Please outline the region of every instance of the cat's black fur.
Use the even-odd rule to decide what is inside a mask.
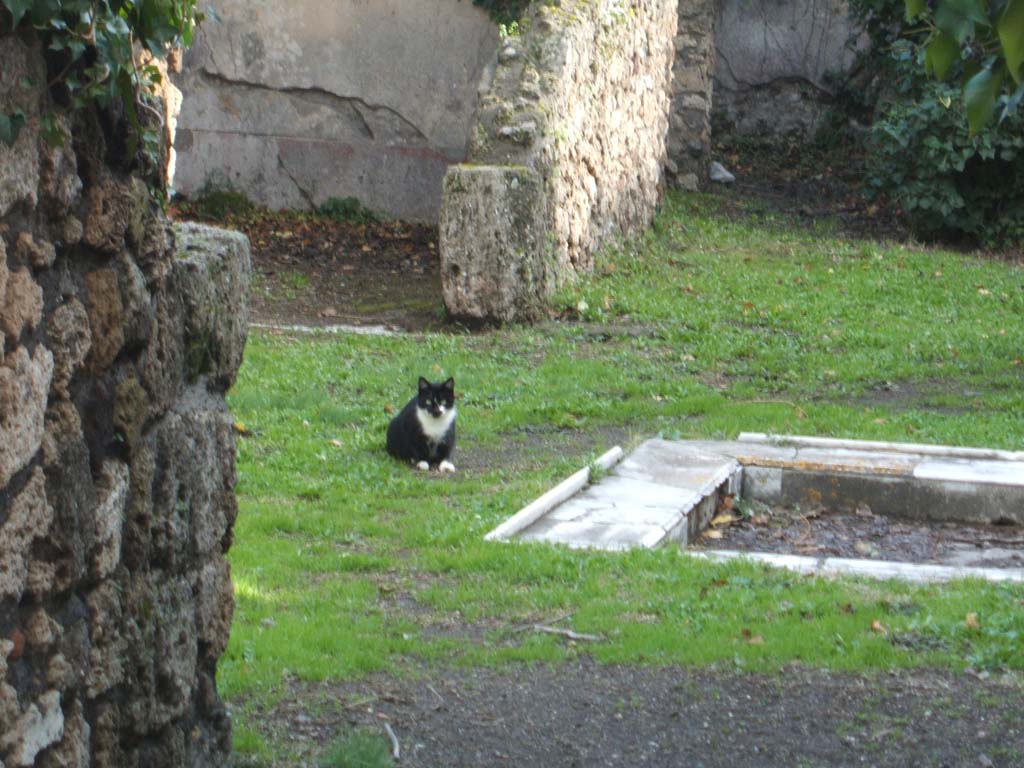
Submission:
[[[454,382],[451,377],[446,382],[432,383],[420,376],[417,394],[389,424],[387,432],[387,451],[396,458],[416,462],[426,462],[431,466],[437,466],[451,457],[455,447],[455,405]]]

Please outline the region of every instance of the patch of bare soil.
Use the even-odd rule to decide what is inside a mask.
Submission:
[[[736,510],[727,510],[715,518],[712,526],[693,547],[708,549],[723,549],[800,555],[940,564],[962,567],[1024,567],[1024,529],[1018,526],[972,525],[895,519],[875,514],[864,504],[852,513],[826,508],[772,507],[754,503],[743,516]]]
[[[585,658],[563,665],[435,672],[411,681],[381,676],[348,685],[295,684],[291,695],[260,717],[261,724],[310,759],[333,740],[357,727],[385,736],[387,724],[399,745],[400,765],[419,768],[448,768],[504,766],[530,768],[592,767],[753,768],[801,766],[947,766],[951,768],[1024,766],[1024,686],[1018,679],[988,680],[927,670],[869,675],[838,674],[790,666],[773,675],[739,673],[735,671],[602,665]]]
[[[831,146],[815,145],[795,136],[782,139],[760,141],[750,138],[734,144],[716,146],[715,154],[736,177],[735,183],[727,186],[713,184],[709,190],[721,198],[724,212],[737,216],[767,213],[777,214],[811,225],[820,220],[832,221],[843,234],[851,237],[884,240],[907,240],[909,231],[901,212],[884,200],[873,200],[864,185],[862,150],[854,144]]]
[[[431,225],[400,222],[340,222],[327,217],[298,212],[256,210],[242,215],[232,215],[211,223],[241,230],[251,242],[253,267],[252,321],[261,324],[320,326],[344,324],[359,325],[382,325],[406,331],[429,331],[445,325],[441,293],[437,228]],[[195,217],[194,212],[176,213],[181,218]]]

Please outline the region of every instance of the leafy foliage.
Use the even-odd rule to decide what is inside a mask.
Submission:
[[[967,119],[972,133],[978,132],[998,115],[1001,120],[1015,112],[1024,94],[1024,0],[939,0],[929,3],[924,0],[852,0],[851,9],[869,35],[874,52],[886,51],[898,39],[910,40],[922,50],[922,56],[919,63],[924,73],[940,81],[953,83],[953,95],[965,105],[962,116]]]
[[[237,220],[253,213],[257,208],[244,192],[238,191],[227,186],[219,186],[207,185],[191,200],[183,201],[180,205],[180,209],[185,215],[197,218],[201,220],[222,223],[228,222],[233,219]]]
[[[905,0],[906,21],[924,24],[924,65],[927,72],[944,81],[951,74],[959,77],[967,119],[972,133],[977,133],[992,120],[998,110],[1003,120],[1014,112],[1024,95],[1024,0],[940,0],[931,7],[925,0]]]
[[[379,218],[372,210],[362,205],[358,198],[352,197],[340,198],[332,197],[317,208],[317,213],[340,222],[369,223],[379,222]]]
[[[518,21],[528,6],[530,0],[473,0],[474,4],[481,7],[488,12],[496,24],[508,25]]]
[[[190,46],[197,25],[202,21],[204,15],[196,10],[196,0],[0,0],[0,31],[32,28],[41,38],[47,58],[51,93],[60,108],[75,111],[94,103],[102,107],[120,106],[133,132],[128,154],[134,155],[140,138],[151,157],[158,152],[157,132],[146,126],[161,120],[160,115],[152,106],[152,93],[161,80],[159,69],[152,63],[140,64],[137,54],[143,52],[162,58],[170,49]],[[0,116],[0,140],[10,144],[17,138],[17,114]],[[52,130],[53,115],[43,118],[49,122]]]
[[[868,182],[876,191],[888,194],[906,212],[917,233],[929,237],[964,237],[994,245],[1017,243],[1024,240],[1024,118],[1012,112],[999,125],[989,124],[974,130],[967,123],[972,108],[959,100],[956,86],[921,77],[920,64],[926,54],[897,43],[894,50],[898,89],[892,100],[883,105],[872,128],[869,144]]]

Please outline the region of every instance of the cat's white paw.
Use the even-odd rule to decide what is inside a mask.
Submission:
[[[416,465],[417,468],[424,471],[429,471],[429,465],[427,461],[419,461]]]
[[[438,470],[442,473],[447,472],[454,473],[456,470],[455,466],[450,462],[444,459],[439,465]]]

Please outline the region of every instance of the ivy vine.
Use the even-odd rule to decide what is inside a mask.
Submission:
[[[171,49],[187,47],[192,43],[195,29],[205,16],[196,9],[196,0],[0,0],[0,34],[33,30],[42,42],[47,62],[47,84],[56,111],[43,115],[43,134],[54,143],[63,139],[56,121],[56,112],[73,112],[94,104],[103,107],[120,105],[131,129],[129,154],[134,155],[140,141],[148,155],[153,158],[159,154],[159,134],[154,125],[162,126],[162,117],[154,105],[154,92],[163,77],[151,58],[164,58]],[[12,146],[25,122],[24,111],[15,109],[6,114],[0,113],[0,141]]]
[[[518,21],[528,7],[530,0],[473,0],[474,4],[483,8],[497,24],[506,26]]]

